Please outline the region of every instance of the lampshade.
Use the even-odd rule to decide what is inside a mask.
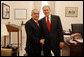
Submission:
[[[5,24],[1,24],[1,37],[9,35],[8,34],[8,32]]]

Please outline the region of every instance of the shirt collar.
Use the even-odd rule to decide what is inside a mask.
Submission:
[[[36,23],[38,21],[33,19],[35,18],[32,18]]]
[[[51,17],[51,15],[49,15],[49,20]],[[46,17],[47,19],[47,16]]]

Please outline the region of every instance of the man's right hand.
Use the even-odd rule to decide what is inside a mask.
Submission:
[[[46,39],[41,39],[40,42],[42,44],[44,44],[45,40]]]

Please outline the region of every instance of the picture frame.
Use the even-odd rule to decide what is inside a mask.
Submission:
[[[10,17],[10,6],[4,3],[2,3],[2,19],[9,19]]]
[[[78,15],[78,7],[65,7],[65,17],[77,17]]]
[[[22,20],[27,19],[27,9],[15,9],[14,12],[14,18],[17,20],[19,20],[24,19]]]

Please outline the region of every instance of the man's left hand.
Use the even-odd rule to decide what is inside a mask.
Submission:
[[[60,46],[59,44],[60,48],[63,48],[64,44],[64,42],[60,42]]]

